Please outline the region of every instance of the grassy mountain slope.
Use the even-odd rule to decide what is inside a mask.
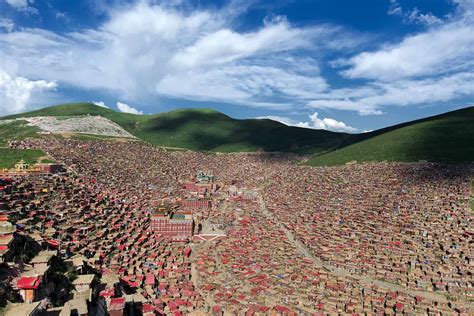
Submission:
[[[368,161],[401,161],[405,162],[422,160],[446,162],[474,162],[474,107],[466,108],[419,120],[397,125],[372,132],[366,135],[367,139],[355,143],[334,151],[317,156],[308,161],[307,165],[338,165],[353,161],[363,162]]]
[[[118,112],[89,103],[77,103],[54,106],[35,111],[3,117],[7,119],[36,116],[61,116],[100,115],[117,123],[129,132],[141,139],[156,145],[209,151],[227,152],[246,151],[287,151],[303,153],[318,153],[333,149],[341,144],[352,141],[355,136],[347,134],[318,130],[313,130],[287,126],[278,122],[264,119],[260,120],[253,119],[243,120],[234,119],[212,109],[185,109],[152,115],[135,115]]]

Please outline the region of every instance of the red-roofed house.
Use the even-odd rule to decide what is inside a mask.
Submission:
[[[110,316],[122,316],[124,315],[125,303],[125,299],[124,297],[120,297],[118,298],[113,298],[111,299],[108,307],[108,311]]]
[[[155,278],[155,276],[151,273],[147,273],[146,275],[145,284],[147,285],[154,286],[156,281]]]
[[[142,309],[142,315],[145,316],[154,316],[156,315],[154,306],[150,304],[143,304]]]
[[[25,302],[30,303],[36,301],[36,294],[37,290],[40,285],[42,280],[42,276],[33,276],[31,277],[21,277],[17,282],[17,287],[20,291],[20,294],[24,301]]]

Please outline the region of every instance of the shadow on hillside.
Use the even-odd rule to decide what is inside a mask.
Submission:
[[[172,112],[162,116],[158,117],[152,119],[147,129],[151,131],[164,131],[169,132],[174,131],[183,127],[192,122],[204,124],[210,124],[216,121],[231,121],[232,119],[220,113],[216,112],[207,113],[196,110],[191,110],[187,111],[177,112]]]
[[[337,133],[321,130],[314,130],[292,127],[270,120],[236,120],[219,113],[201,113],[197,111],[186,111],[152,119],[145,128],[147,132],[155,134],[167,134],[174,135],[180,133],[186,142],[190,142],[190,148],[207,151],[232,149],[232,145],[240,150],[244,148],[256,149],[268,152],[282,151],[286,152],[295,151],[309,147],[316,147],[320,150],[327,150],[335,147],[352,136],[347,134]]]
[[[402,178],[409,179],[418,185],[425,185],[429,186],[437,182],[443,182],[447,181],[455,186],[456,186],[455,182],[461,182],[468,181],[474,175],[473,172],[472,165],[462,164],[424,163],[422,164],[402,164],[396,173],[398,178]]]

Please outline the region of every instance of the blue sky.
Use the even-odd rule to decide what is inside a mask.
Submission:
[[[119,111],[138,113],[154,113],[185,107],[211,107],[237,118],[269,117],[289,125],[357,133],[473,105],[474,98],[474,0],[344,0],[202,1],[42,0],[0,0],[0,116],[65,102],[92,101]]]

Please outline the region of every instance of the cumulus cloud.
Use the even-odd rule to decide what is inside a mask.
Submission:
[[[318,112],[314,112],[314,113],[310,115],[311,122],[312,124],[311,126],[316,129],[322,129],[341,132],[357,132],[357,129],[347,125],[344,122],[335,120],[331,118],[322,118],[324,119],[319,118],[319,116]]]
[[[117,107],[121,112],[133,114],[139,115],[143,115],[143,111],[137,110],[136,108],[132,107],[127,104],[121,102],[117,102]]]
[[[281,116],[269,116],[257,117],[260,118],[264,118],[269,119],[280,122],[286,125],[306,128],[327,130],[332,131],[338,132],[355,133],[359,130],[353,127],[352,127],[341,121],[336,120],[331,118],[320,118],[318,112],[313,112],[315,113],[309,115],[309,121],[296,121],[290,118]]]
[[[92,103],[98,106],[105,108],[110,108],[102,101],[93,101]]]
[[[342,28],[326,24],[313,26],[297,27],[280,17],[266,20],[255,30],[247,32],[236,31],[230,22],[229,11],[196,10],[180,11],[172,7],[141,1],[135,4],[113,9],[107,14],[111,17],[98,28],[63,34],[39,29],[21,28],[9,33],[0,34],[0,60],[14,66],[21,75],[34,77],[40,74],[49,80],[56,80],[76,87],[88,89],[106,89],[124,99],[139,102],[160,96],[231,103],[249,106],[273,107],[294,104],[304,104],[311,96],[329,87],[319,72],[319,56],[329,51],[343,49],[348,52],[366,39],[362,36],[353,36]]]
[[[311,128],[309,122],[306,122],[296,121],[290,118],[282,116],[272,115],[268,115],[270,116],[261,116],[256,118],[259,119],[268,119],[279,122],[286,125],[291,126],[306,128]]]
[[[0,69],[0,115],[4,115],[24,111],[29,104],[33,96],[34,97],[39,98],[41,94],[46,91],[56,89],[57,83],[43,80],[32,80],[22,77],[13,77]]]

